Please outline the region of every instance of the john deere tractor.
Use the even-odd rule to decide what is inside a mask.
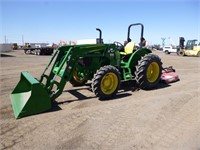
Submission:
[[[141,44],[139,48],[135,48],[133,43],[130,39],[130,29],[134,26],[141,26],[141,43],[144,39],[143,35],[144,27],[141,23],[138,23],[129,25],[127,39],[128,43],[125,46],[118,42],[115,42],[111,44],[103,44],[101,29],[97,29],[100,33],[96,44],[75,45],[63,46],[57,49],[42,74],[40,79],[36,79],[27,72],[22,72],[20,81],[10,95],[15,117],[19,118],[43,112],[51,108],[52,106],[52,102],[61,95],[65,86],[68,81],[74,86],[83,86],[88,80],[92,80],[91,84],[92,90],[97,97],[102,100],[113,98],[119,90],[121,81],[128,81],[135,80],[141,89],[150,89],[156,86],[160,80],[162,63],[159,57],[151,53],[151,49],[143,48]]]

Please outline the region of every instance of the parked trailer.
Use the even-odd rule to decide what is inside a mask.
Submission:
[[[24,49],[24,53],[27,54],[43,55],[52,55],[54,48],[52,46],[48,46],[47,44],[43,46],[38,44],[33,44],[35,45],[31,44],[25,44],[26,47]]]
[[[53,51],[53,48],[51,47],[43,47],[41,48],[24,48],[24,53],[27,54],[44,55],[52,55]]]

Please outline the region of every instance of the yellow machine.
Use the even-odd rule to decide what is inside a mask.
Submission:
[[[17,50],[18,48],[18,47],[17,43],[13,43],[12,48],[13,50]]]
[[[198,40],[194,39],[196,40],[188,40],[185,47],[184,46],[184,41],[185,41],[183,37],[181,37],[180,40],[180,48],[178,52],[179,55],[184,56],[196,56],[200,57],[200,43],[198,43]]]

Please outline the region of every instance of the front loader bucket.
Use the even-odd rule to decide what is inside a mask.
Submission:
[[[20,80],[19,82],[13,91],[10,96],[13,109],[14,113],[16,119],[31,115],[43,112],[51,108],[51,102],[49,94],[47,92],[43,86],[38,80],[34,78],[27,72],[23,72],[22,71]]]

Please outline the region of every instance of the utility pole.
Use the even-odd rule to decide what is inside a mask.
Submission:
[[[7,41],[6,36],[4,36],[5,40],[5,45]]]
[[[22,46],[24,46],[24,36],[22,34]]]
[[[162,46],[164,47],[165,46],[165,42],[166,38],[161,38],[162,42]]]

